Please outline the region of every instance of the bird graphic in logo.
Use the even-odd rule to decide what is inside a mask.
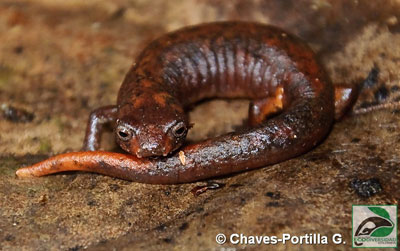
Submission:
[[[394,228],[394,224],[390,218],[389,213],[385,209],[378,207],[368,207],[369,210],[378,216],[369,217],[361,222],[356,231],[354,237],[383,237],[388,236],[392,232]],[[354,243],[357,247],[363,245],[363,243],[355,240]]]

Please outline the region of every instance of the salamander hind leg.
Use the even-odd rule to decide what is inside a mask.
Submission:
[[[339,120],[352,108],[356,101],[359,95],[361,87],[359,84],[338,84],[336,85],[335,86],[335,120]]]
[[[251,126],[255,126],[259,124],[265,120],[266,119],[282,111],[284,102],[283,99],[283,88],[278,88],[275,96],[272,96],[261,99],[251,101],[249,108],[248,121],[249,125]]]

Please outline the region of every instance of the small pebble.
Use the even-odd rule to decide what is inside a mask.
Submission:
[[[35,117],[34,114],[27,111],[23,109],[19,109],[12,106],[10,106],[6,104],[2,104],[1,106],[1,110],[5,119],[12,122],[20,123],[24,123],[31,122],[34,118]]]
[[[389,91],[388,90],[385,86],[382,86],[378,88],[374,93],[375,100],[379,102],[384,102],[382,101],[386,100],[389,95]]]
[[[364,88],[369,88],[377,84],[378,82],[379,73],[380,71],[378,67],[376,66],[374,66],[369,73],[366,79],[364,80],[363,85]]]
[[[368,198],[382,191],[382,187],[378,179],[374,178],[370,178],[372,179],[365,180],[355,179],[351,181],[350,185],[355,191],[358,195],[364,198]]]

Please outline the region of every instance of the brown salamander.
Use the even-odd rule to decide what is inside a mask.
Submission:
[[[324,70],[318,62],[315,55],[306,43],[278,28],[252,22],[218,22],[187,27],[167,34],[150,43],[141,53],[125,78],[119,92],[117,105],[100,108],[91,113],[84,143],[85,152],[80,152],[61,154],[31,166],[19,169],[16,174],[20,177],[40,176],[63,171],[77,170],[94,172],[138,182],[166,184],[190,182],[252,169],[280,162],[307,152],[324,139],[330,131],[334,118],[338,119],[352,106],[358,94],[358,86],[339,85],[334,88]],[[190,125],[184,108],[205,98],[247,98],[251,100],[249,111],[249,128],[182,147]],[[117,143],[128,153],[124,154],[98,151],[103,124],[114,122]]]

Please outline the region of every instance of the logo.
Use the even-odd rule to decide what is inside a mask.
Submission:
[[[383,206],[375,205],[353,205],[352,212],[352,231],[353,247],[397,247],[397,205],[387,205]]]

